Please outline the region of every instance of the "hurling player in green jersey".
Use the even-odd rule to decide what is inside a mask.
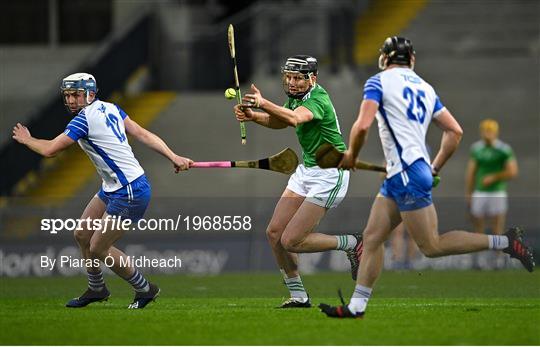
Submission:
[[[314,232],[315,228],[328,209],[338,206],[345,196],[348,187],[349,175],[348,171],[335,168],[325,169],[318,167],[315,161],[315,152],[322,143],[328,142],[343,152],[346,148],[341,133],[335,110],[328,94],[317,82],[317,60],[313,57],[305,55],[297,55],[288,58],[282,69],[284,91],[289,98],[282,107],[264,98],[255,85],[251,86],[251,93],[246,94],[243,99],[244,104],[235,106],[235,114],[239,121],[251,121],[271,129],[294,128],[303,151],[303,160],[289,180],[287,187],[282,194],[266,231],[269,242],[277,262],[284,276],[285,283],[290,292],[290,298],[279,307],[285,308],[298,307],[311,307],[311,302],[303,285],[298,269],[298,253],[308,253],[335,250],[345,251],[351,263],[351,269],[354,279],[357,272],[362,246],[361,235],[328,235]],[[255,111],[251,108],[256,108],[261,111]]]
[[[507,207],[507,201],[506,182],[517,176],[518,172],[517,162],[510,146],[498,139],[499,125],[495,120],[487,119],[480,123],[480,130],[481,140],[471,145],[470,157],[466,174],[466,195],[473,221],[475,232],[484,233],[486,222],[491,222],[491,229],[494,234],[503,234]]]

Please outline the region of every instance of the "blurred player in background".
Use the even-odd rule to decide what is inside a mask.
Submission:
[[[534,266],[533,251],[523,244],[521,228],[511,228],[503,235],[487,235],[462,231],[450,231],[439,235],[437,213],[432,202],[431,192],[434,174],[438,173],[457,148],[462,136],[462,129],[453,116],[443,105],[432,87],[414,72],[415,54],[410,40],[402,37],[389,37],[384,41],[379,59],[379,66],[382,71],[368,80],[364,87],[364,99],[361,104],[358,118],[351,129],[349,147],[340,164],[342,168],[353,169],[356,157],[365,142],[368,130],[376,117],[379,125],[379,132],[387,164],[387,176],[373,204],[363,236],[363,250],[356,287],[349,304],[335,307],[325,304],[319,306],[327,316],[341,318],[359,318],[363,316],[376,281],[383,267],[384,255],[383,244],[392,230],[402,222],[425,256],[434,257],[475,252],[490,249],[503,251],[520,260],[525,268],[532,273]],[[441,146],[431,165],[425,141],[428,126],[433,121],[443,132]]]
[[[466,197],[475,232],[484,233],[488,223],[492,233],[499,235],[503,233],[508,206],[507,193],[507,181],[517,176],[518,172],[518,165],[511,147],[498,139],[499,129],[498,123],[492,119],[486,119],[481,122],[479,127],[481,139],[471,146],[470,157],[466,173]],[[500,267],[504,266],[503,254],[498,252],[496,266]],[[480,268],[478,256],[475,260],[475,267]]]
[[[466,196],[470,212],[473,218],[474,231],[478,233],[484,233],[487,221],[491,222],[491,231],[495,234],[503,234],[505,219],[508,206],[507,199],[507,181],[516,177],[518,173],[518,165],[511,147],[498,139],[499,125],[495,120],[487,119],[480,123],[480,132],[481,140],[471,145],[470,156],[466,173]]]
[[[141,309],[158,296],[160,289],[154,284],[149,282],[137,269],[130,265],[122,266],[120,259],[127,260],[127,256],[113,245],[127,231],[120,228],[112,228],[111,218],[129,219],[134,223],[142,218],[151,198],[151,187],[128,142],[127,133],[171,161],[176,171],[187,170],[192,163],[190,159],[176,155],[161,138],[137,124],[117,105],[101,101],[95,97],[98,91],[96,79],[92,75],[85,73],[75,73],[63,79],[61,87],[62,98],[67,109],[74,117],[67,126],[65,131],[52,140],[45,140],[32,137],[28,129],[19,123],[13,128],[13,139],[26,146],[42,156],[51,157],[77,142],[93,163],[103,182],[100,190],[89,202],[81,216],[82,220],[102,220],[101,229],[94,231],[94,223],[81,223],[82,230],[75,230],[75,238],[80,247],[83,258],[87,260],[96,260],[86,265],[88,277],[88,289],[79,297],[67,302],[66,307],[83,307],[93,302],[105,300],[111,295],[105,284],[99,262],[110,256],[115,260],[111,268],[115,273],[131,284],[135,291],[135,298],[129,308]]]
[[[285,283],[290,292],[290,298],[281,305],[282,308],[303,307],[310,307],[311,303],[302,282],[298,269],[298,253],[307,253],[331,250],[342,250],[346,252],[350,262],[353,278],[355,278],[362,244],[360,235],[342,235],[334,236],[312,232],[328,209],[337,207],[346,195],[349,179],[349,172],[341,169],[321,169],[316,165],[315,152],[322,143],[328,142],[343,152],[346,148],[341,133],[335,110],[328,94],[317,82],[317,60],[313,57],[305,55],[297,55],[288,58],[282,69],[284,91],[288,97],[284,106],[279,106],[264,98],[255,85],[251,86],[252,92],[243,97],[244,105],[236,105],[234,109],[237,119],[241,121],[251,121],[272,129],[280,129],[294,127],[303,151],[303,161],[291,177],[276,207],[266,233],[277,262],[284,276]],[[265,112],[254,111],[250,108],[255,107]]]

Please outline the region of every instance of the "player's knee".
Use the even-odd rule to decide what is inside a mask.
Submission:
[[[283,233],[283,230],[273,225],[269,225],[266,230],[266,234],[269,241],[271,245],[276,245],[280,243],[281,241],[281,237]]]
[[[281,244],[286,251],[291,252],[297,252],[301,251],[301,245],[303,240],[296,238],[298,237],[293,237],[289,235],[284,233],[281,237]]]
[[[90,254],[92,258],[96,258],[102,260],[108,255],[108,246],[107,248],[102,246],[97,243],[91,243],[89,248]]]
[[[80,247],[84,248],[88,247],[91,238],[91,234],[84,230],[75,230],[74,235],[74,237],[76,241],[79,245]]]
[[[438,247],[437,247],[433,244],[422,244],[418,246],[423,255],[429,258],[441,257],[442,253]]]
[[[366,228],[362,234],[363,244],[364,249],[377,249],[381,244],[379,233],[374,229],[370,229]]]

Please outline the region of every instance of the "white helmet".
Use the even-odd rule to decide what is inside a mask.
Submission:
[[[86,73],[77,73],[69,75],[62,80],[61,91],[63,98],[64,103],[70,112],[74,111],[70,109],[64,96],[64,91],[84,91],[86,98],[86,105],[81,105],[77,111],[91,103],[90,92],[97,94],[98,89],[96,80],[93,75]]]

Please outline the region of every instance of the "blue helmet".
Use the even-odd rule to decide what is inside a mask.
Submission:
[[[77,113],[84,107],[91,103],[90,92],[97,94],[98,89],[96,80],[93,75],[86,73],[75,73],[64,78],[60,87],[64,103],[70,112],[74,113],[75,111],[70,108],[68,104],[64,95],[67,92],[80,91],[84,92],[86,99],[86,105],[78,105]]]

